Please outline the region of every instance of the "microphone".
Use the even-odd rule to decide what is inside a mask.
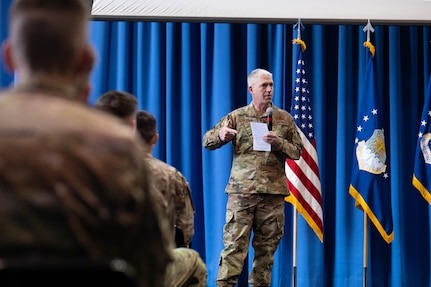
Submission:
[[[272,125],[273,113],[273,109],[272,107],[268,107],[266,110],[267,116],[267,122],[268,130],[271,131],[272,131]]]

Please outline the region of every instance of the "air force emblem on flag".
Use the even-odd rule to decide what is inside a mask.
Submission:
[[[367,141],[363,140],[359,142],[356,151],[356,155],[358,162],[359,169],[365,171],[375,174],[380,174],[386,172],[386,153],[384,135],[383,130],[379,129],[375,129],[371,137]],[[429,151],[429,145],[428,148]]]
[[[430,133],[425,133],[420,140],[420,147],[426,164],[431,164],[431,151],[430,147],[431,135]]]

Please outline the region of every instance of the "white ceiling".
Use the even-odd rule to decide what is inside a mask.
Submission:
[[[372,23],[417,24],[431,24],[431,0],[300,0],[93,0],[92,19],[111,20],[169,21],[230,22],[242,22],[295,23],[299,17],[303,23],[312,22],[349,23],[356,22],[366,24],[368,18]]]

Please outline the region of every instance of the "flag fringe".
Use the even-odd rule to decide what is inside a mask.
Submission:
[[[323,231],[316,223],[313,219],[312,217],[302,205],[295,196],[291,195],[290,195],[286,197],[285,196],[285,201],[291,203],[303,217],[318,237],[321,242],[323,243]]]
[[[350,195],[356,200],[356,202],[368,216],[375,226],[382,237],[388,244],[392,242],[394,238],[394,234],[393,230],[390,234],[387,233],[378,219],[361,195],[352,185],[350,185],[349,190]]]
[[[412,183],[414,187],[418,190],[426,201],[431,205],[431,194],[427,189],[419,180],[414,174],[413,176]]]

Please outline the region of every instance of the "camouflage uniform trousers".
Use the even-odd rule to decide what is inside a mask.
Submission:
[[[254,194],[229,194],[226,211],[226,223],[224,227],[224,248],[221,253],[220,258],[217,282],[218,286],[233,286],[235,285],[242,270],[245,258],[247,255],[252,230],[254,233],[252,244],[254,251],[254,255],[252,267],[250,274],[249,282],[251,286],[270,286],[274,259],[274,254],[281,239],[284,234],[284,223],[285,219],[284,210],[284,195]]]
[[[199,253],[193,249],[187,248],[175,248],[173,251],[174,260],[168,265],[165,277],[165,287],[207,287],[207,269],[205,264],[200,257]]]

